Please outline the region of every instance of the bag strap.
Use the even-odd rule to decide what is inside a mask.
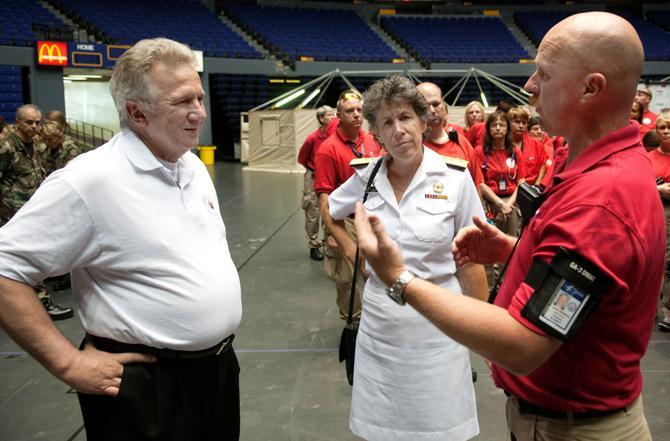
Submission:
[[[358,243],[356,247],[355,260],[353,270],[353,274],[351,286],[350,296],[347,319],[347,324],[351,325],[352,319],[355,295],[357,276],[358,278],[359,254]],[[368,197],[368,193],[374,189],[374,179],[377,173],[380,168],[384,158],[382,157],[376,163],[368,180],[363,196],[363,203],[365,203]]]

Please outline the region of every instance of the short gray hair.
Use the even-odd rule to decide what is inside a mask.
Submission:
[[[323,105],[316,110],[316,117],[320,124],[321,123],[321,119],[325,114],[329,112],[333,112],[334,114],[335,110],[331,107],[326,105]]]
[[[130,127],[130,120],[126,111],[126,100],[132,100],[141,102],[153,109],[158,98],[158,92],[150,79],[150,71],[153,65],[160,62],[170,65],[189,64],[195,67],[195,55],[189,47],[181,43],[164,38],[142,39],[121,55],[117,61],[110,82],[110,91],[118,114],[121,127]]]
[[[377,128],[377,114],[381,106],[386,103],[390,103],[396,101],[410,104],[421,121],[427,122],[430,116],[430,108],[427,102],[416,86],[409,78],[398,75],[394,75],[378,81],[368,88],[364,94],[363,107],[363,115],[368,122],[373,128]]]
[[[25,104],[18,107],[15,112],[15,120],[23,120],[23,115],[26,111],[30,109],[35,111],[41,114],[41,111],[38,106],[37,106],[33,104]]]

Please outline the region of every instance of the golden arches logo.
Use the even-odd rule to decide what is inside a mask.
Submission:
[[[38,64],[45,65],[55,65],[60,66],[67,65],[68,60],[67,55],[67,47],[66,43],[45,41],[40,41],[38,44]]]

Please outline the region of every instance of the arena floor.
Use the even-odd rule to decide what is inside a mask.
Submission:
[[[245,171],[240,164],[218,163],[212,169],[225,222],[231,253],[239,271],[242,285],[243,319],[234,344],[241,366],[241,396],[242,426],[241,441],[344,441],[358,439],[347,429],[351,390],[336,354],[342,325],[336,308],[334,287],[322,271],[321,264],[310,260],[303,229],[304,217],[301,207],[302,175],[251,171]],[[48,440],[53,441],[82,441],[86,439],[76,396],[67,386],[51,376],[0,331],[0,441]],[[654,441],[670,440],[670,335],[654,331],[647,355],[643,361],[645,406]],[[501,441],[510,439],[505,429],[504,394],[494,387],[482,358],[473,353],[472,362],[480,376],[476,383],[477,403],[481,433],[475,441]],[[78,345],[84,332],[77,319],[56,322],[62,332]],[[53,293],[54,301],[72,306],[70,291]]]

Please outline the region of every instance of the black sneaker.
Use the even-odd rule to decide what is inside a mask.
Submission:
[[[46,298],[48,299],[43,299],[43,304],[47,313],[48,313],[52,320],[62,320],[74,317],[73,309],[69,307],[62,307],[59,305],[53,303],[50,298]]]
[[[664,332],[670,332],[670,317],[667,317],[663,319],[658,321],[658,327],[659,331]]]
[[[56,291],[59,291],[67,289],[71,287],[71,282],[69,273],[64,275],[57,278],[56,279],[53,285],[53,289]]]
[[[311,248],[310,251],[310,259],[317,261],[322,261],[323,259],[324,258],[322,253],[319,248]]]
[[[478,376],[477,371],[473,368],[471,368],[472,379],[473,383],[477,381]]]

